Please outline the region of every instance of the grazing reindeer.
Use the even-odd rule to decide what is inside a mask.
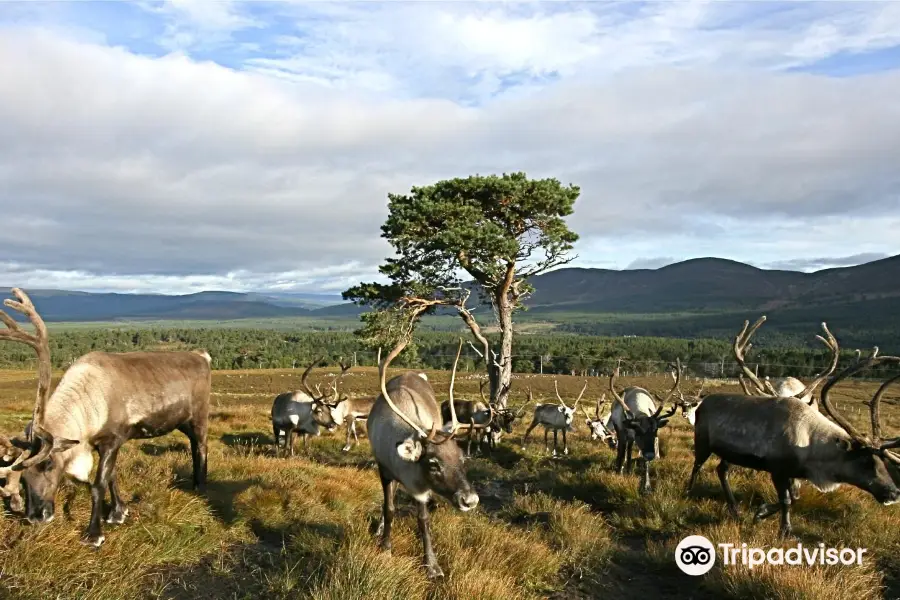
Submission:
[[[869,358],[858,360],[828,381],[821,391],[821,402],[832,421],[800,399],[792,397],[773,400],[770,396],[718,393],[708,395],[697,411],[695,433],[695,459],[687,490],[691,490],[702,466],[713,453],[721,458],[717,471],[731,513],[737,519],[738,509],[728,481],[728,470],[732,464],[770,473],[778,498],[778,503],[763,504],[755,514],[755,522],[781,511],[780,537],[791,535],[790,513],[792,480],[805,479],[822,492],[830,492],[845,483],[869,492],[878,502],[888,506],[900,500],[900,490],[895,485],[887,467],[887,461],[900,465],[900,458],[888,450],[900,446],[900,438],[882,441],[879,411],[880,400],[887,388],[900,378],[896,376],[885,381],[870,402],[872,439],[860,434],[835,408],[828,397],[832,387],[840,381],[877,364],[900,364],[900,357],[878,356],[877,346]],[[822,323],[827,339],[822,338],[835,357],[839,356],[838,342]]]
[[[605,401],[606,397],[604,393],[601,398],[597,400],[595,408],[595,415],[593,419],[582,409],[586,422],[588,428],[591,433],[591,440],[604,442],[612,449],[616,448],[617,442],[615,432],[610,423],[611,417],[611,411],[601,416],[601,409]]]
[[[615,381],[619,372],[618,366],[609,380],[609,388],[615,399],[611,412],[611,421],[615,430],[617,439],[617,456],[615,468],[620,475],[626,467],[628,472],[632,472],[632,448],[636,444],[641,454],[642,464],[641,493],[651,492],[649,465],[659,454],[658,431],[667,425],[668,421],[677,411],[677,403],[667,413],[662,414],[663,408],[679,387],[681,375],[681,363],[678,359],[674,385],[665,398],[661,399],[645,389],[638,387],[627,387],[621,396],[615,389]],[[658,409],[653,399],[659,403]]]
[[[128,510],[120,496],[116,475],[116,460],[121,447],[127,440],[159,437],[177,429],[189,437],[193,464],[193,483],[196,490],[205,490],[207,467],[207,438],[211,383],[211,359],[206,351],[109,353],[92,352],[80,357],[66,372],[52,394],[50,352],[46,326],[27,295],[19,289],[12,289],[19,302],[6,299],[4,304],[28,317],[34,327],[34,334],[27,333],[2,310],[0,316],[7,329],[0,332],[0,338],[24,343],[35,349],[38,359],[38,393],[30,429],[22,438],[1,438],[7,456],[14,448],[20,451],[12,465],[0,469],[0,476],[8,477],[7,489],[17,478],[9,475],[20,473],[25,485],[27,518],[30,523],[49,522],[54,518],[56,493],[64,474],[90,486],[92,503],[91,519],[81,542],[98,548],[104,540],[101,523],[104,497],[108,488],[112,503],[107,523],[124,523]],[[97,471],[92,484],[93,449],[100,455]]]
[[[333,421],[339,426],[344,425],[346,420],[347,432],[346,442],[341,451],[348,452],[351,447],[351,434],[355,441],[355,446],[359,444],[356,428],[356,422],[367,418],[378,396],[366,396],[354,398],[343,397],[333,404],[329,404]],[[423,380],[426,375],[422,374]]]
[[[536,404],[534,411],[534,417],[523,438],[522,450],[525,450],[525,445],[532,430],[540,424],[544,427],[545,452],[548,448],[548,433],[552,429],[554,437],[553,457],[557,455],[558,441],[558,432],[562,431],[564,447],[563,454],[568,455],[567,438],[567,431],[573,430],[573,420],[576,409],[588,386],[586,381],[572,408],[568,407],[559,395],[557,382],[554,380],[555,391],[560,404]],[[528,393],[528,402],[534,401],[530,387]]]
[[[467,439],[466,457],[471,456],[471,446],[474,433],[490,433],[490,425],[494,422],[495,412],[492,406],[486,402],[467,400],[453,400],[456,418],[462,423],[469,424]],[[443,424],[452,423],[453,416],[450,409],[450,400],[441,403],[441,416]],[[483,435],[479,435],[477,447],[479,451]]]
[[[525,410],[532,398],[529,395],[529,400],[516,410],[508,408],[502,408],[496,405],[491,405],[494,410],[495,416],[488,429],[483,435],[482,441],[487,443],[490,450],[494,450],[502,437],[504,433],[511,434],[513,430],[513,426],[516,420],[521,418],[524,414]]]
[[[391,551],[391,530],[394,513],[394,499],[398,482],[416,500],[419,532],[423,543],[425,568],[430,579],[444,576],[433,551],[427,502],[434,492],[443,496],[464,512],[474,509],[480,500],[468,481],[464,472],[462,449],[455,443],[446,443],[454,438],[462,426],[456,418],[453,397],[456,370],[462,346],[461,342],[450,380],[449,403],[451,415],[451,426],[438,430],[442,420],[433,388],[424,378],[408,372],[386,381],[387,367],[408,343],[410,333],[406,332],[380,366],[380,393],[367,420],[370,443],[378,468],[384,495],[383,511],[377,534],[381,536],[380,549]],[[416,306],[413,310],[413,318],[425,308]]]
[[[752,370],[746,365],[744,355],[752,347],[750,340],[753,335],[766,320],[766,316],[761,316],[753,326],[749,328],[749,321],[746,321],[741,331],[736,337],[733,344],[733,351],[737,362],[746,377],[752,385],[752,391],[748,386],[747,382],[743,376],[739,378],[743,391],[750,396],[756,396],[769,397],[777,400],[789,397],[797,398],[814,409],[819,410],[812,392],[833,374],[837,367],[839,356],[831,346],[831,335],[825,330],[828,340],[820,336],[815,336],[832,351],[830,365],[809,384],[805,386],[798,380],[792,377],[775,380],[774,384],[767,378],[760,380]],[[801,485],[799,481],[792,481],[790,486],[791,496],[795,501],[799,498]]]
[[[337,424],[332,416],[332,410],[325,399],[332,395],[328,392],[322,393],[320,389],[313,391],[308,382],[308,377],[314,366],[323,360],[324,356],[308,365],[301,378],[302,391],[287,392],[280,394],[274,399],[271,411],[276,458],[279,454],[280,438],[284,435],[284,452],[290,451],[290,456],[294,457],[294,435],[299,432],[303,437],[303,451],[308,452],[307,440],[309,435],[320,436],[320,426],[325,427],[330,431],[335,431]],[[332,381],[332,394],[337,395],[337,383],[351,367],[341,364],[341,374]]]

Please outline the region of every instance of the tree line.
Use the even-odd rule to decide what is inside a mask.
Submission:
[[[321,366],[336,365],[339,360],[360,366],[376,366],[377,350],[367,347],[351,332],[312,332],[294,333],[265,329],[160,328],[130,329],[106,328],[52,332],[50,340],[54,368],[67,368],[81,355],[97,350],[120,352],[146,350],[206,349],[212,357],[212,365],[215,370],[290,368],[302,368],[322,357]],[[679,357],[690,375],[712,377],[732,377],[738,375],[729,339],[679,339],[655,337],[619,337],[532,334],[516,336],[512,350],[512,371],[519,374],[536,373],[593,376],[607,375],[619,363],[625,373],[639,375],[664,373]],[[826,351],[820,346],[763,342],[748,355],[747,362],[763,376],[812,376],[827,363]],[[450,370],[461,336],[468,341],[465,333],[418,331],[412,343],[395,362],[398,367]],[[0,344],[0,368],[34,368],[35,358],[31,349],[19,344]],[[461,371],[483,371],[483,360],[467,342],[458,366]],[[847,350],[842,362],[855,359],[855,353]],[[499,343],[495,336],[487,335],[492,342]]]

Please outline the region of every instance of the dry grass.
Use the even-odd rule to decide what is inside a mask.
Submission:
[[[900,512],[879,506],[862,491],[844,488],[826,496],[805,485],[794,511],[794,529],[804,544],[868,548],[863,566],[746,568],[716,566],[706,577],[690,578],[676,569],[672,550],[685,535],[701,533],[715,542],[745,542],[766,547],[775,544],[777,518],[753,526],[750,507],[775,498],[767,476],[735,468],[732,483],[745,515],[739,524],[728,517],[711,460],[690,500],[683,495],[692,459],[692,436],[686,422],[676,416],[662,434],[663,459],[653,464],[654,495],[638,495],[636,476],[612,474],[613,451],[588,442],[581,418],[578,435],[570,436],[570,455],[553,460],[543,452],[540,431],[523,453],[520,442],[528,417],[491,457],[468,462],[470,477],[483,499],[478,512],[462,514],[440,501],[433,512],[435,547],[447,578],[436,584],[428,583],[420,566],[421,552],[412,503],[400,494],[392,555],[379,553],[372,532],[379,516],[381,493],[366,439],[349,453],[341,453],[344,431],[312,440],[310,456],[276,460],[271,453],[270,404],[276,393],[299,387],[299,371],[215,372],[208,494],[202,497],[190,491],[190,463],[186,438],[179,434],[127,444],[119,458],[119,478],[131,512],[125,525],[106,528],[107,543],[97,552],[77,543],[90,511],[88,490],[69,484],[58,495],[56,521],[35,528],[6,513],[0,520],[0,596],[11,598],[296,598],[499,599],[625,597],[766,598],[891,598],[900,596]],[[0,371],[0,432],[19,431],[31,414],[35,381],[32,373]],[[846,384],[837,397],[847,412],[864,428],[873,384]],[[522,403],[529,385],[539,400],[554,398],[552,377],[518,378],[512,404]],[[356,394],[373,393],[377,383],[374,369],[359,369],[346,377],[347,391]],[[560,376],[561,393],[574,398],[584,380]],[[898,415],[895,398],[886,398],[884,414],[890,435]],[[461,396],[478,397],[477,379],[464,377],[458,383]],[[628,381],[660,390],[669,382],[661,378]],[[428,372],[437,390],[446,388],[448,373]],[[607,380],[594,379],[585,398],[592,402]]]

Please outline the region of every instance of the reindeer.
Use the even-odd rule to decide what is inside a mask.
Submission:
[[[471,400],[453,400],[455,416],[460,422],[469,424],[467,439],[466,456],[471,456],[471,448],[473,436],[477,431],[489,435],[491,425],[494,421],[495,413],[491,403]],[[440,404],[442,424],[452,423],[453,416],[450,409],[450,400],[446,400]],[[480,453],[480,447],[484,437],[479,435],[477,447]]]
[[[781,511],[780,538],[791,535],[790,509],[792,480],[805,479],[822,492],[831,492],[845,483],[868,492],[880,503],[888,506],[900,500],[900,492],[890,475],[887,463],[900,464],[900,458],[889,450],[900,446],[900,437],[885,441],[881,437],[879,403],[886,389],[900,378],[896,375],[884,382],[870,402],[872,438],[862,435],[836,409],[828,396],[835,384],[870,367],[881,364],[900,364],[900,357],[878,356],[877,346],[868,358],[860,359],[830,379],[821,391],[821,403],[833,421],[798,398],[790,397],[773,401],[770,396],[718,393],[708,395],[697,410],[695,433],[695,461],[687,488],[689,494],[703,465],[713,453],[721,459],[717,471],[731,514],[738,519],[738,508],[728,481],[728,470],[732,464],[770,473],[777,494],[778,502],[761,505],[754,517],[754,523]],[[839,355],[838,343],[823,323],[828,345],[835,356]]]
[[[601,416],[601,409],[605,401],[606,396],[604,393],[601,398],[597,400],[595,408],[595,414],[593,420],[582,407],[582,412],[585,417],[587,426],[591,434],[591,440],[604,442],[612,449],[616,449],[617,443],[615,432],[611,425],[611,411]]]
[[[558,432],[562,431],[564,447],[563,454],[568,455],[567,438],[567,431],[574,430],[573,420],[577,407],[587,388],[587,381],[582,389],[573,406],[569,408],[559,395],[557,381],[554,380],[555,393],[560,404],[539,404],[535,406],[533,419],[523,438],[521,450],[525,450],[525,445],[532,430],[540,424],[544,427],[545,452],[548,450],[548,434],[551,429],[554,435],[554,446],[552,455],[557,456],[558,440]],[[528,403],[533,402],[532,391],[528,388]]]
[[[609,388],[616,401],[613,405],[610,419],[616,432],[617,442],[617,456],[615,469],[620,475],[626,467],[628,472],[632,472],[632,449],[636,443],[642,458],[642,473],[640,489],[641,493],[647,493],[651,491],[649,472],[649,464],[659,455],[658,431],[667,425],[668,421],[676,412],[678,404],[673,404],[672,409],[663,415],[662,409],[679,387],[681,376],[681,363],[678,359],[674,385],[665,398],[661,399],[645,389],[638,387],[627,387],[621,396],[615,389],[615,381],[619,373],[617,366],[609,380]],[[653,399],[659,403],[658,409]],[[627,457],[627,465],[623,464]]]
[[[356,422],[367,418],[378,396],[366,396],[354,398],[343,397],[333,404],[329,404],[332,419],[339,426],[346,424],[347,428],[347,433],[346,442],[341,451],[348,452],[351,447],[351,434],[357,447],[359,443],[356,427]],[[424,379],[426,377],[423,373],[419,375]]]
[[[324,356],[308,365],[301,378],[302,391],[286,392],[278,395],[273,402],[271,414],[274,436],[275,456],[279,456],[280,438],[284,436],[284,452],[290,451],[290,456],[294,457],[294,435],[299,432],[303,437],[303,451],[308,452],[307,440],[309,435],[320,436],[320,426],[325,427],[330,432],[335,430],[337,425],[332,415],[332,409],[325,399],[332,395],[328,392],[323,393],[317,385],[315,392],[309,385],[308,377],[314,367],[326,358]],[[337,381],[344,377],[350,367],[341,363],[341,374],[335,377],[331,385],[333,395],[337,395]]]
[[[831,351],[831,363],[810,384],[805,386],[798,380],[792,377],[775,380],[775,384],[767,378],[760,380],[753,371],[746,365],[745,354],[752,346],[750,339],[766,320],[766,316],[762,315],[753,326],[749,328],[749,321],[745,321],[744,326],[734,340],[733,347],[735,358],[743,373],[738,379],[746,395],[767,397],[778,400],[790,397],[798,398],[815,410],[818,410],[813,394],[816,388],[830,377],[837,368],[839,355],[832,350],[831,343],[832,336],[822,324],[828,339],[819,336],[815,336]],[[799,481],[792,481],[790,487],[791,495],[794,501],[799,498],[801,485]],[[748,386],[748,379],[753,389]]]
[[[465,425],[461,425],[456,417],[453,393],[457,366],[462,346],[461,341],[450,379],[449,403],[451,418],[450,426],[437,430],[442,421],[434,390],[424,378],[408,372],[386,381],[387,369],[391,362],[408,344],[411,332],[406,331],[379,367],[381,393],[366,420],[369,437],[382,485],[384,497],[382,516],[376,535],[381,536],[380,549],[391,551],[391,530],[394,513],[394,497],[399,482],[417,503],[418,526],[424,549],[424,565],[429,579],[444,577],[432,547],[429,512],[426,504],[434,492],[443,496],[464,513],[477,507],[479,498],[467,479],[463,466],[462,450],[456,443],[449,443]],[[412,319],[428,307],[419,306],[412,309]]]
[[[92,505],[91,519],[81,542],[97,548],[104,542],[101,523],[105,493],[109,490],[112,504],[106,523],[122,524],[129,512],[120,495],[116,475],[116,461],[121,446],[128,440],[160,437],[178,428],[190,441],[193,466],[193,485],[196,490],[205,491],[207,468],[207,438],[211,383],[211,358],[205,351],[109,353],[92,351],[72,363],[51,395],[51,360],[46,326],[29,298],[22,290],[16,288],[11,291],[18,301],[7,299],[4,304],[29,318],[35,333],[27,333],[1,309],[0,318],[6,326],[0,338],[27,344],[35,350],[38,358],[38,392],[32,420],[24,435],[13,439],[0,437],[5,455],[18,454],[12,464],[0,469],[0,477],[8,477],[5,494],[12,494],[20,476],[25,483],[27,518],[30,523],[52,522],[55,512],[55,496],[64,474],[90,486]],[[94,481],[90,482],[94,449],[100,455]]]
[[[486,442],[490,450],[494,450],[501,439],[504,433],[511,434],[513,430],[513,426],[516,420],[521,418],[524,414],[525,410],[532,398],[529,395],[529,400],[516,410],[506,408],[491,404],[494,410],[494,417],[487,430],[483,433],[482,442]]]

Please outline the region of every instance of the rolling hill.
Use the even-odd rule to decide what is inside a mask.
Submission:
[[[592,325],[601,328],[593,333],[653,335],[685,333],[685,318],[693,324],[706,323],[701,329],[735,326],[732,313],[755,315],[764,312],[786,316],[784,326],[814,324],[827,317],[848,326],[871,328],[900,326],[900,255],[865,264],[810,273],[761,269],[738,262],[714,258],[694,259],[655,269],[617,271],[600,269],[563,268],[532,279],[536,290],[520,320],[540,320],[559,323],[562,330],[587,333]],[[36,289],[28,291],[47,322],[77,322],[133,320],[221,320],[296,317],[355,319],[361,309],[326,294],[240,293],[212,291],[183,295],[94,293]],[[9,287],[0,291],[8,295]]]

